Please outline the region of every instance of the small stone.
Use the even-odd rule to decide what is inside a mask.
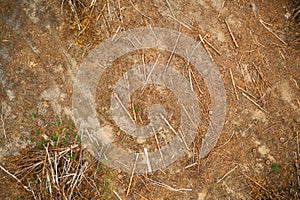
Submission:
[[[285,138],[280,138],[280,140],[279,138],[280,142],[284,143],[285,142]]]
[[[270,160],[266,160],[265,164],[266,162],[266,165],[270,165],[271,164]]]

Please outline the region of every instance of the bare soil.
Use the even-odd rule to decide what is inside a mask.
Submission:
[[[33,199],[32,194],[24,189],[24,185],[34,184],[35,174],[18,174],[18,164],[27,165],[19,160],[37,157],[37,149],[42,149],[47,142],[40,135],[45,134],[56,141],[55,136],[65,134],[68,129],[72,135],[65,136],[57,148],[81,143],[76,136],[77,132],[72,121],[72,89],[76,73],[80,65],[89,52],[105,39],[114,36],[117,31],[123,31],[141,27],[162,27],[177,30],[200,42],[199,34],[204,38],[203,45],[220,70],[226,89],[226,97],[228,105],[225,126],[216,146],[205,159],[198,160],[198,153],[209,119],[210,100],[204,82],[199,74],[195,74],[196,78],[193,83],[199,102],[201,119],[205,122],[199,126],[198,135],[192,146],[190,151],[166,169],[143,175],[134,175],[131,182],[131,174],[111,169],[97,162],[89,156],[85,158],[91,164],[87,174],[94,182],[88,181],[79,186],[74,199],[178,199],[300,199],[300,154],[299,150],[300,114],[300,59],[299,12],[296,16],[297,1],[280,0],[266,1],[180,0],[129,1],[121,0],[112,1],[70,0],[40,1],[2,0],[0,10],[0,96],[1,100],[0,141],[0,164],[20,179],[22,184],[0,169],[0,199]],[[109,114],[111,88],[125,71],[133,65],[141,64],[143,54],[145,63],[153,63],[160,53],[162,65],[168,61],[170,53],[151,49],[146,51],[137,51],[122,57],[115,61],[110,71],[106,71],[99,83],[96,100],[98,116],[106,118],[115,128],[116,143],[124,148],[139,152],[145,144],[151,149],[155,148],[154,138],[144,141],[138,141],[122,132],[114,123]],[[147,114],[151,105],[158,102],[162,103],[169,113],[180,113],[173,92],[154,86],[148,86],[141,97],[138,90],[132,97],[134,106],[129,109],[140,125],[147,124]],[[187,61],[175,55],[170,64],[186,77],[186,72],[179,67]],[[175,135],[170,132],[157,134],[161,145],[165,145]],[[179,125],[180,115],[168,115],[168,119],[175,128]],[[49,193],[43,192],[44,198],[66,199],[58,193],[51,197]]]

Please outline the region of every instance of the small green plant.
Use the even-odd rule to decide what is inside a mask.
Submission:
[[[76,154],[72,152],[70,155],[70,158],[73,159],[74,159],[76,155],[74,155]]]
[[[272,165],[271,168],[272,170],[276,171],[280,170],[280,167],[277,165]]]
[[[134,108],[135,111],[138,111],[139,109],[136,105]]]
[[[32,117],[35,118],[38,116],[34,113],[32,113]]]
[[[57,141],[58,140],[58,136],[54,135],[53,134],[52,139],[53,141]]]
[[[44,144],[43,140],[40,140],[39,142],[39,146],[40,148],[44,148]]]

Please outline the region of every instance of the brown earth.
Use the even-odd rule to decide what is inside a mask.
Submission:
[[[89,180],[79,187],[74,199],[118,199],[117,194],[124,199],[300,199],[299,141],[300,123],[300,78],[299,13],[295,15],[298,2],[284,0],[264,1],[182,0],[109,1],[99,0],[42,1],[2,0],[0,10],[0,95],[1,99],[0,144],[0,164],[21,179],[22,185],[0,169],[0,199],[32,199],[31,194],[26,191],[23,186],[34,182],[33,178],[38,178],[32,173],[25,175],[18,172],[17,164],[26,165],[19,160],[33,159],[38,156],[36,149],[41,148],[42,134],[52,137],[70,131],[71,134],[77,134],[72,121],[72,91],[75,75],[80,65],[89,52],[105,39],[114,36],[116,32],[142,27],[163,27],[180,31],[200,42],[199,34],[205,38],[204,46],[213,59],[222,75],[226,90],[226,97],[228,105],[225,126],[216,146],[205,159],[199,160],[198,154],[202,138],[206,130],[205,125],[199,126],[199,134],[192,147],[191,151],[167,168],[147,175],[134,175],[130,184],[131,174],[111,169],[96,162],[87,155],[87,160],[91,165],[87,173],[95,183],[91,188]],[[153,63],[160,53],[162,63],[167,63],[170,53],[153,50],[138,51],[115,60],[113,71],[107,71],[101,79],[97,93],[98,114],[112,122],[107,111],[111,91],[105,89],[114,84],[125,70],[144,54],[146,63]],[[166,108],[176,113],[177,109],[174,94],[149,85],[143,97],[133,94],[134,104],[146,110],[132,110],[131,114],[137,115],[137,123],[146,124],[149,105],[161,100]],[[195,92],[199,88],[203,89],[204,94],[198,93],[201,116],[207,125],[209,112],[209,97],[202,79],[198,74],[194,82]],[[120,146],[138,151],[142,146],[115,127],[117,142]],[[170,64],[179,66],[186,61],[179,57],[175,57]],[[57,144],[67,146],[81,142],[76,138],[65,137],[72,142]],[[43,198],[66,199],[58,193],[51,197],[45,191]],[[177,127],[179,116],[169,116],[171,124]],[[150,141],[145,141],[149,148],[155,144]],[[173,137],[171,133],[157,138]],[[131,183],[130,192],[126,194]],[[38,194],[44,192],[35,190]]]

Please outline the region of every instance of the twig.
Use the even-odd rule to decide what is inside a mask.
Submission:
[[[5,127],[5,122],[4,119],[5,121],[4,116],[4,111],[3,106],[4,108],[3,104],[4,104],[2,101],[2,108],[1,117],[2,125],[3,133],[6,140],[7,137]]]
[[[165,0],[170,11],[173,17],[175,17],[174,13],[170,4],[168,0]]]
[[[236,48],[239,48],[239,46],[232,32],[228,23],[226,19],[224,20],[228,30],[233,41]]]
[[[225,178],[236,169],[239,165],[237,165],[229,171],[220,178],[216,183],[219,183],[220,182]]]
[[[112,41],[116,40],[115,39],[115,38],[120,30],[121,26],[119,25],[116,31],[111,40]]]
[[[263,74],[257,65],[253,62],[253,64],[256,70],[261,78],[265,84],[266,85],[268,86],[268,84],[265,80]]]
[[[192,79],[191,72],[190,68],[189,70],[188,68],[188,72],[190,84],[191,91],[194,92]]]
[[[123,200],[122,199],[118,193],[114,190],[113,191],[113,192],[119,200]]]
[[[110,9],[110,5],[109,1],[111,0],[107,0],[107,8],[110,19],[112,22],[112,18]]]
[[[299,188],[300,186],[300,178],[299,171],[300,173],[299,169],[299,165],[298,163],[300,154],[299,145],[299,134],[297,131],[297,141],[296,139],[297,147],[297,155],[296,157],[297,159],[295,163],[296,170],[296,174],[298,183]]]
[[[200,85],[197,80],[195,76],[193,71],[191,69],[191,73],[195,82],[196,82],[196,85],[201,95],[202,93],[203,95],[203,92],[200,87],[199,85]]]
[[[183,142],[182,139],[181,139],[176,131],[165,117],[160,113],[160,115],[163,120],[168,126],[175,135],[179,138],[180,142]]]
[[[151,20],[151,17],[148,16],[144,14],[135,6],[131,0],[130,1],[131,5],[143,16],[150,20]]]
[[[271,192],[257,182],[255,181],[247,175],[241,172],[239,172],[251,181],[257,185],[265,191],[271,194]]]
[[[166,72],[167,70],[167,69],[172,58],[177,47],[181,34],[182,33],[179,33],[175,44],[173,48],[172,52],[167,62],[165,69]]]
[[[118,101],[124,110],[132,121],[134,124],[135,122],[131,115],[120,99],[118,95],[115,93],[113,93],[115,97]]]
[[[198,164],[198,162],[194,162],[196,163],[193,163],[189,165],[185,166],[185,169],[187,169],[194,166]]]
[[[234,136],[235,132],[233,132],[230,137],[225,143],[218,147],[216,148],[220,148],[224,146],[229,143],[233,136]]]
[[[260,109],[265,112],[267,113],[267,111],[258,104],[246,94],[243,92],[242,91],[242,95],[250,101]]]
[[[144,84],[143,85],[142,90],[141,88],[142,91],[140,95],[142,95],[144,92],[145,88],[149,81],[153,71],[154,71],[155,68],[159,60],[161,54],[159,54],[155,62],[152,67],[150,72],[149,73]]]
[[[181,106],[188,117],[189,119],[192,123],[197,130],[198,128],[198,127],[192,119],[188,112],[187,111],[184,105],[182,103]]]
[[[17,181],[25,190],[29,192],[33,195],[34,199],[36,199],[36,198],[35,194],[33,190],[29,189],[30,188],[26,186],[19,180],[21,179],[19,179],[14,175],[12,174],[2,166],[0,164],[0,168],[6,173]]]
[[[149,172],[151,173],[152,171],[151,163],[150,162],[147,148],[144,148],[144,155],[145,153],[146,160],[148,171]]]
[[[211,54],[207,48],[204,41],[204,37],[202,37],[199,33],[199,37],[202,44],[206,51],[209,55],[212,61],[214,62],[214,60]]]
[[[130,179],[130,180],[127,191],[126,196],[128,196],[128,194],[129,194],[132,182],[134,173],[135,172],[136,164],[139,156],[139,152],[138,154],[137,152],[136,157],[132,171],[132,173]]]
[[[144,177],[154,184],[165,188],[171,191],[181,192],[186,191],[192,191],[192,189],[188,188],[181,188],[177,189],[170,186],[164,183],[150,179],[150,178],[144,176]]]
[[[259,21],[267,31],[271,33],[273,35],[285,45],[286,45],[288,44],[277,35],[268,27],[266,25],[267,23],[260,19],[259,20]]]
[[[168,16],[177,22],[181,25],[190,30],[192,30],[192,28],[188,25],[182,22],[174,17],[170,15],[166,15]]]
[[[236,89],[236,87],[234,79],[231,68],[229,68],[229,70],[231,78],[232,83],[234,90],[235,95],[237,100],[239,101],[239,99]]]
[[[216,49],[213,45],[204,38],[203,37],[203,41],[210,47],[220,56],[221,56],[221,55],[220,51]]]
[[[157,145],[158,148],[163,162],[164,166],[165,166],[164,158],[162,153],[160,145],[158,140],[157,135],[155,132],[154,128],[152,127],[153,134],[154,134]]]
[[[219,18],[222,10],[224,6],[225,2],[224,0],[219,11],[217,18]]]

